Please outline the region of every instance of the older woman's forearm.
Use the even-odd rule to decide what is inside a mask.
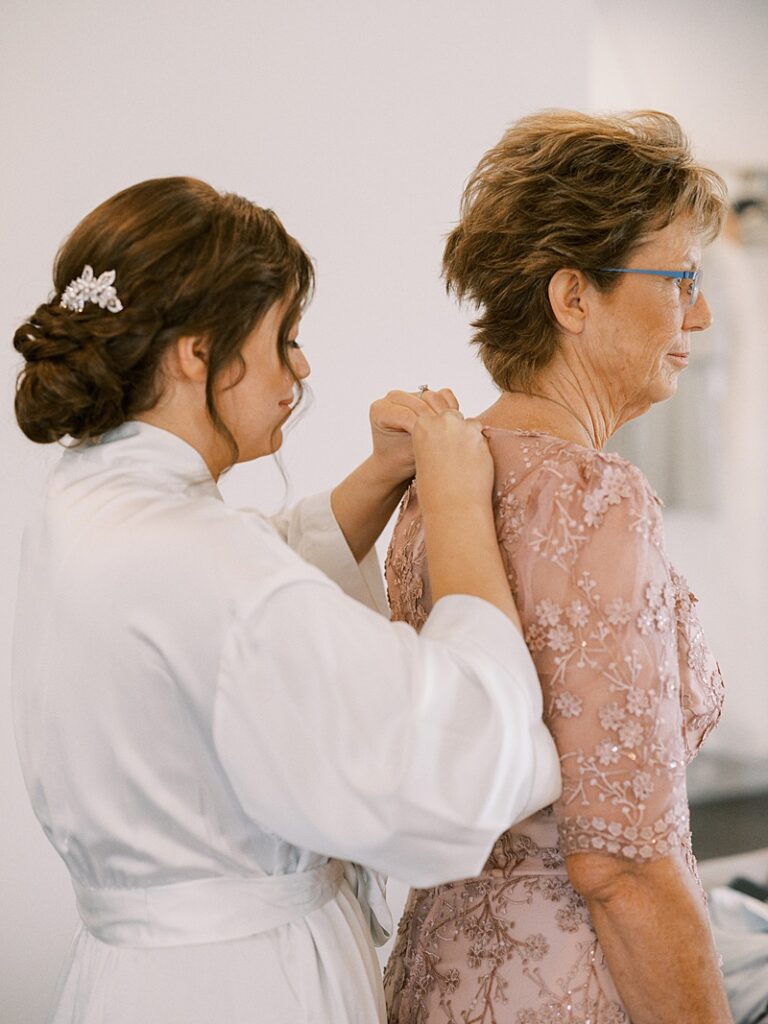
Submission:
[[[695,882],[685,864],[673,857],[638,865],[599,855],[585,854],[568,858],[568,868],[573,884],[584,897],[614,981],[634,1024],[733,1024],[730,1013],[706,911]]]

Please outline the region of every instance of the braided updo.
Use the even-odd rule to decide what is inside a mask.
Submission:
[[[275,214],[239,196],[220,193],[204,182],[183,176],[145,181],[124,190],[97,207],[75,229],[58,252],[54,267],[54,296],[15,331],[14,346],[26,361],[18,377],[15,406],[18,423],[29,439],[45,444],[68,436],[78,441],[96,437],[155,405],[163,390],[161,363],[169,344],[187,334],[206,338],[208,365],[206,399],[210,419],[238,454],[235,442],[216,410],[214,385],[219,374],[238,358],[245,339],[275,302],[291,298],[279,330],[280,354],[288,369],[288,333],[310,296],[314,281],[311,262],[297,241],[288,234]],[[116,272],[115,287],[124,308],[116,313],[87,301],[80,313],[61,304],[63,292],[90,264],[97,276],[108,269]]]

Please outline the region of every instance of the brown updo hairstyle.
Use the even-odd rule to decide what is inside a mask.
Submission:
[[[311,260],[274,214],[237,195],[220,193],[204,182],[186,176],[148,180],[121,191],[87,215],[61,247],[54,264],[54,294],[15,333],[14,346],[27,362],[19,374],[15,403],[17,421],[29,439],[46,444],[68,436],[78,441],[98,436],[155,405],[163,391],[162,359],[169,345],[184,335],[198,335],[206,339],[208,368],[205,403],[214,426],[229,441],[235,462],[238,448],[216,409],[215,386],[219,374],[238,358],[245,339],[276,301],[290,299],[277,335],[281,360],[288,369],[288,335],[311,295],[314,279]],[[97,276],[107,270],[116,270],[115,288],[124,308],[116,314],[88,301],[81,313],[61,306],[61,297],[68,284],[81,275],[86,264],[92,266]]]
[[[538,373],[550,362],[558,346],[558,326],[548,298],[548,283],[557,270],[570,267],[582,271],[604,293],[618,286],[620,275],[600,273],[598,268],[623,266],[650,233],[662,229],[683,213],[692,217],[707,242],[717,236],[726,213],[726,187],[718,174],[694,162],[686,137],[673,116],[650,110],[612,116],[593,116],[569,110],[546,110],[520,119],[507,130],[498,144],[485,154],[467,182],[462,201],[460,222],[447,238],[442,267],[449,291],[474,303],[481,311],[473,338],[484,364],[500,390],[529,390]]]

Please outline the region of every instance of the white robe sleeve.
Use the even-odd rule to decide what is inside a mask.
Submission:
[[[320,569],[349,595],[369,607],[389,617],[389,612],[378,558],[374,547],[361,562],[357,563],[332,512],[329,491],[303,499],[290,509],[276,515],[269,520],[285,542],[306,561]]]
[[[541,691],[531,658],[517,630],[501,612],[480,599],[455,595],[438,601],[420,636],[408,625],[388,622],[321,580],[310,578],[288,583],[273,591],[231,629],[221,663],[214,721],[216,749],[246,812],[259,824],[298,846],[372,867],[419,887],[473,875],[480,870],[497,836],[512,824],[555,800],[561,789],[556,747],[541,720]]]

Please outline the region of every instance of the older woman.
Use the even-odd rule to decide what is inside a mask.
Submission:
[[[650,111],[613,118],[552,110],[521,119],[481,161],[467,185],[460,222],[448,238],[443,265],[450,288],[480,307],[474,340],[501,396],[482,416],[494,455],[497,529],[508,575],[542,685],[546,719],[559,749],[563,779],[562,799],[501,835],[480,877],[411,893],[385,979],[391,1024],[547,1024],[557,1021],[585,1024],[723,1024],[730,1019],[690,844],[684,770],[719,717],[722,694],[720,671],[704,643],[690,590],[665,553],[660,503],[639,470],[601,447],[622,424],[674,394],[697,332],[708,327],[712,317],[700,287],[702,246],[719,231],[725,204],[721,179],[694,162],[676,120]],[[420,509],[415,487],[407,496],[390,551],[387,578],[395,617],[421,626],[432,605]]]

